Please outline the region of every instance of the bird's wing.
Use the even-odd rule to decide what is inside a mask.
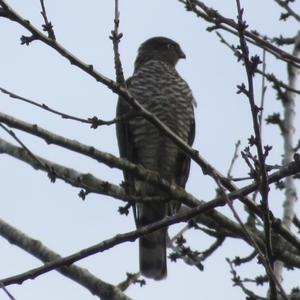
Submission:
[[[124,118],[117,122],[116,126],[116,130],[119,149],[120,155],[121,158],[125,158],[133,163],[134,159],[134,153],[132,138],[129,126],[129,116],[133,110],[127,102],[120,96],[118,100],[116,114],[117,118]],[[132,178],[129,172],[123,171],[125,182],[130,185],[133,183]],[[126,82],[128,88],[130,84],[130,78]]]
[[[122,157],[134,163],[136,162],[135,159],[136,158],[134,146],[133,139],[130,128],[129,121],[133,113],[134,115],[134,109],[121,97],[119,97],[117,105],[116,116],[119,117],[123,117],[116,125],[116,130],[119,149],[121,159]],[[125,188],[126,192],[130,195],[134,195],[135,193],[134,176],[129,172],[124,170],[123,174],[125,182]],[[133,211],[136,224],[137,224],[137,219],[136,208],[133,204]],[[127,89],[130,85],[131,77],[126,81]]]
[[[175,179],[176,180],[176,184],[184,188],[185,188],[186,183],[189,176],[191,159],[185,153],[181,152],[180,157],[179,156],[177,167]],[[194,117],[191,117],[190,123],[190,127],[187,144],[191,146],[193,144],[195,136],[195,122]]]

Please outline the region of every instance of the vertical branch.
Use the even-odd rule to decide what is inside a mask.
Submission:
[[[293,138],[295,131],[294,123],[295,119],[295,100],[296,94],[290,91],[287,91],[286,96],[286,101],[283,102],[284,108],[284,130],[283,134],[284,142],[284,162],[285,164],[293,161],[294,151],[293,142]],[[294,206],[297,199],[297,195],[294,180],[292,176],[288,176],[285,182],[285,186],[286,200],[284,204],[284,210],[283,223],[288,227],[290,227],[294,216]],[[296,87],[299,74],[300,70],[288,64],[288,74],[289,86],[292,88]],[[296,38],[293,53],[295,56],[300,57],[300,31],[299,31]]]
[[[114,56],[114,60],[116,76],[116,80],[117,84],[123,85],[125,82],[121,61],[120,59],[119,46],[120,41],[123,35],[122,33],[119,33],[119,22],[120,24],[119,15],[120,17],[119,8],[119,1],[115,0],[115,7],[114,26],[114,30],[111,31],[111,34],[110,39],[112,40],[113,44]]]
[[[247,74],[248,90],[243,83],[239,88],[239,93],[243,92],[248,98],[251,109],[254,132],[255,136],[251,138],[251,143],[256,146],[258,158],[259,172],[257,180],[259,181],[259,189],[262,199],[263,215],[266,250],[266,258],[271,270],[273,270],[273,257],[270,220],[268,197],[269,190],[267,172],[265,162],[270,147],[265,146],[263,151],[259,121],[259,107],[255,104],[253,80],[253,76],[258,65],[261,62],[258,56],[249,57],[249,51],[244,34],[247,26],[243,18],[243,9],[241,9],[240,1],[236,0],[238,15],[238,29],[240,44],[246,71]],[[276,284],[272,277],[270,277],[270,298],[276,300],[277,298]]]
[[[265,98],[266,89],[267,89],[265,82],[265,76],[262,76],[262,80],[261,97],[261,105],[260,103],[261,110],[259,115],[259,119],[260,133],[262,136],[262,127],[263,113]],[[263,54],[262,67],[262,71],[264,75],[266,72],[266,51],[267,50],[263,49]]]
[[[235,145],[234,155],[233,156],[227,173],[227,178],[232,178],[232,175],[231,175],[233,168],[234,164],[236,161],[238,157],[238,150],[240,146],[241,143],[240,140],[238,140]]]
[[[40,0],[42,11],[41,10],[41,15],[43,16],[45,24],[42,25],[43,29],[44,32],[45,30],[48,34],[48,37],[53,40],[56,40],[55,34],[53,28],[53,26],[51,22],[49,22],[46,11],[45,7],[44,0]]]
[[[294,142],[293,141],[295,130],[294,121],[295,123],[295,102],[296,94],[291,91],[287,90],[285,97],[282,100],[284,111],[283,129],[282,132],[284,143],[284,165],[292,161],[294,155],[295,149],[293,146]],[[295,215],[295,204],[297,200],[297,194],[295,182],[293,176],[288,176],[285,180],[285,200],[283,206],[284,208],[282,222],[289,230]],[[289,88],[296,88],[297,81],[300,71],[296,68],[288,64],[288,72]],[[281,282],[282,280],[283,262],[277,261],[274,267],[274,272],[278,280]],[[300,30],[295,39],[295,43],[293,53],[294,56],[300,57]]]

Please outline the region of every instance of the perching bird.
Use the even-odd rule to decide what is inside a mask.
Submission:
[[[195,102],[188,84],[182,79],[174,67],[179,59],[186,57],[178,44],[173,40],[163,37],[154,37],[144,42],[139,48],[133,75],[127,81],[127,86],[130,93],[136,100],[157,117],[184,141],[190,145],[193,143],[195,130],[193,105]],[[120,156],[134,163],[143,165],[147,169],[158,172],[161,177],[184,188],[189,175],[190,165],[190,159],[168,138],[157,128],[141,116],[134,116],[117,123],[117,134]],[[141,237],[139,242],[140,252],[140,271],[144,276],[158,280],[162,279],[167,276],[166,255],[167,229],[163,228]],[[173,213],[175,206],[179,207],[174,201],[152,202],[137,204],[134,210],[137,227],[144,226],[156,222]],[[139,180],[128,172],[124,172],[125,182],[129,192],[135,195],[153,197],[161,196],[162,198],[167,196],[163,191],[147,182]],[[129,115],[132,109],[124,99],[119,99],[117,109],[117,117]]]

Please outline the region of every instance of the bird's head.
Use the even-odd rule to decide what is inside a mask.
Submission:
[[[185,55],[178,43],[168,38],[164,37],[154,37],[145,41],[140,47],[138,51],[138,55],[135,64],[135,68],[146,62],[150,60],[160,60],[169,64],[175,67],[175,66],[179,59],[187,57]]]

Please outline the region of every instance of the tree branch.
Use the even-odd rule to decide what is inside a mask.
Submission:
[[[284,164],[288,163],[293,160],[293,157],[295,153],[294,142],[293,140],[295,132],[295,100],[296,94],[290,91],[287,91],[286,96],[282,102],[284,110],[284,117],[282,134],[284,143]],[[295,207],[297,200],[297,192],[296,187],[295,180],[292,176],[288,176],[285,179],[284,187],[285,185],[285,200],[283,206],[284,208],[282,222],[289,231],[295,216]],[[299,70],[288,64],[288,74],[289,86],[294,89],[297,85],[297,81],[299,74]],[[279,261],[276,261],[275,268],[275,273],[278,279],[278,280],[282,281],[283,263]],[[293,53],[296,56],[300,57],[300,30],[297,36],[295,42]]]
[[[115,12],[114,25],[114,29],[111,33],[110,37],[113,43],[114,56],[115,68],[116,77],[116,81],[118,85],[124,85],[125,81],[121,62],[120,58],[119,47],[118,47],[120,42],[123,35],[122,33],[119,33],[119,26],[120,22],[119,18],[120,14],[119,9],[119,1],[115,0]]]
[[[245,21],[243,19],[243,10],[240,5],[240,1],[236,0],[238,15],[238,29],[240,44],[246,71],[248,83],[248,88],[245,92],[250,104],[252,116],[253,127],[255,136],[253,140],[253,143],[256,147],[258,158],[259,167],[257,175],[259,176],[258,181],[260,188],[259,188],[262,199],[264,228],[266,245],[266,260],[263,264],[269,276],[270,282],[270,298],[276,300],[277,298],[277,293],[276,286],[278,287],[283,297],[287,299],[283,289],[275,276],[273,275],[274,261],[271,235],[272,237],[272,228],[270,218],[268,194],[269,192],[269,188],[267,172],[265,163],[268,152],[271,148],[268,146],[264,147],[265,151],[263,151],[260,126],[258,117],[259,109],[255,103],[253,82],[254,70],[256,70],[260,60],[258,56],[249,57],[249,50],[245,38],[245,30],[247,26]],[[260,255],[261,259],[265,258]]]
[[[256,73],[260,74],[263,78],[267,79],[270,83],[272,83],[274,88],[277,90],[281,88],[286,89],[284,90],[290,91],[299,95],[300,95],[300,90],[295,87],[293,88],[289,85],[278,79],[274,74],[265,72],[264,67],[262,70],[258,69],[255,70],[255,74]],[[216,35],[220,38],[220,42],[227,46],[234,54],[237,58],[239,60],[243,61],[243,58],[241,54],[235,46],[228,43],[225,39],[222,34],[220,34],[217,30]],[[263,48],[264,54],[265,57],[265,51]]]
[[[64,265],[57,269],[58,272],[67,277],[73,280],[89,290],[93,294],[104,300],[129,300],[131,299],[121,292],[121,290],[116,287],[97,278],[86,269],[74,265],[70,266]],[[49,264],[49,261],[56,261],[61,259],[61,256],[56,253],[45,246],[41,242],[31,238],[19,230],[15,228],[0,218],[0,234],[12,244],[16,245],[45,263],[45,265]],[[35,273],[24,272],[23,277],[17,276],[10,277],[10,282],[0,281],[0,284],[6,286],[10,284],[20,284],[26,280],[35,278]]]
[[[81,118],[64,113],[54,109],[43,103],[41,104],[37,102],[27,98],[23,97],[5,89],[0,87],[0,91],[4,94],[8,95],[10,98],[22,101],[23,102],[27,103],[40,108],[47,111],[59,116],[64,119],[68,119],[91,125],[91,128],[95,129],[99,126],[106,125],[111,125],[116,123],[120,121],[121,119],[130,117],[130,115],[126,115],[109,121],[105,121],[97,118],[96,116],[86,119]]]
[[[275,0],[275,1],[277,4],[285,9],[287,13],[287,17],[286,15],[284,19],[282,14],[281,17],[281,19],[285,20],[288,16],[292,16],[293,18],[299,22],[300,22],[300,18],[299,14],[296,13],[289,5],[289,1],[279,0]]]
[[[13,145],[7,142],[0,138],[0,154],[5,153],[22,161],[30,165],[35,169],[44,171],[49,174],[49,169],[52,173],[50,178],[53,182],[57,178],[61,179],[66,182],[76,187],[81,188],[89,192],[106,195],[125,201],[132,201],[121,187],[108,182],[97,178],[90,174],[84,174],[80,173],[75,170],[50,161],[43,158],[35,154],[29,155],[27,151],[22,148]],[[35,158],[34,160],[33,155]]]
[[[209,30],[222,29],[227,31],[237,36],[238,36],[238,25],[233,19],[227,18],[223,16],[216,10],[205,5],[202,1],[196,0],[177,0],[182,3],[183,3],[188,11],[191,11],[208,22],[213,23],[215,26]],[[251,42],[257,46],[262,48],[273,55],[277,58],[286,62],[293,64],[295,67],[300,68],[300,59],[273,45],[267,41],[259,37],[259,36],[252,32],[245,30],[245,36],[249,42]]]

